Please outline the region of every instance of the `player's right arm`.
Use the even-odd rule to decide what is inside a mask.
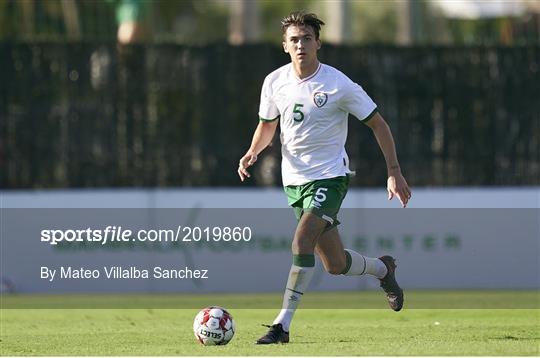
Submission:
[[[274,101],[273,90],[273,83],[278,75],[280,70],[278,69],[265,78],[262,88],[258,114],[260,119],[259,123],[255,131],[250,147],[244,156],[239,160],[238,174],[242,182],[243,181],[251,176],[250,175],[247,168],[253,165],[256,161],[259,153],[267,147],[271,142],[276,130],[280,113]]]
[[[274,136],[278,124],[278,120],[268,121],[261,120],[256,129],[253,136],[251,145],[247,152],[239,161],[238,173],[241,180],[242,181],[251,176],[246,169],[255,163],[258,157],[258,154],[270,144]]]

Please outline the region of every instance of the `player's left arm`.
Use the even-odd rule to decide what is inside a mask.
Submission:
[[[406,207],[408,202],[412,195],[411,190],[401,172],[401,169],[397,157],[394,140],[390,129],[387,123],[379,113],[375,113],[365,124],[371,128],[382,151],[386,162],[388,174],[387,186],[388,196],[388,200],[390,200],[395,196],[397,196],[403,207]]]

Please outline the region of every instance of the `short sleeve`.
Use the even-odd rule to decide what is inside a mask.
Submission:
[[[279,111],[275,103],[274,104],[271,82],[268,76],[264,81],[261,93],[260,104],[259,109],[259,113],[258,113],[260,120],[267,121],[272,121],[276,119],[279,115]]]
[[[345,92],[341,100],[340,108],[347,112],[351,113],[361,121],[366,121],[370,119],[377,111],[377,106],[364,90],[361,86],[349,80],[345,88]]]

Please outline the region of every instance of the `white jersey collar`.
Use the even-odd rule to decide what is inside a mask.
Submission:
[[[309,80],[315,77],[319,72],[322,66],[322,64],[320,61],[316,70],[314,73],[307,77],[302,79],[300,79],[294,70],[294,68],[292,64],[291,65],[291,72],[293,76],[296,80],[298,84]]]

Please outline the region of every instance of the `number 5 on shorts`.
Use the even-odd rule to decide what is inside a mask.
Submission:
[[[327,197],[325,193],[327,190],[328,192],[328,188],[321,187],[317,189],[317,190],[314,197],[315,201],[321,203],[325,201]]]

